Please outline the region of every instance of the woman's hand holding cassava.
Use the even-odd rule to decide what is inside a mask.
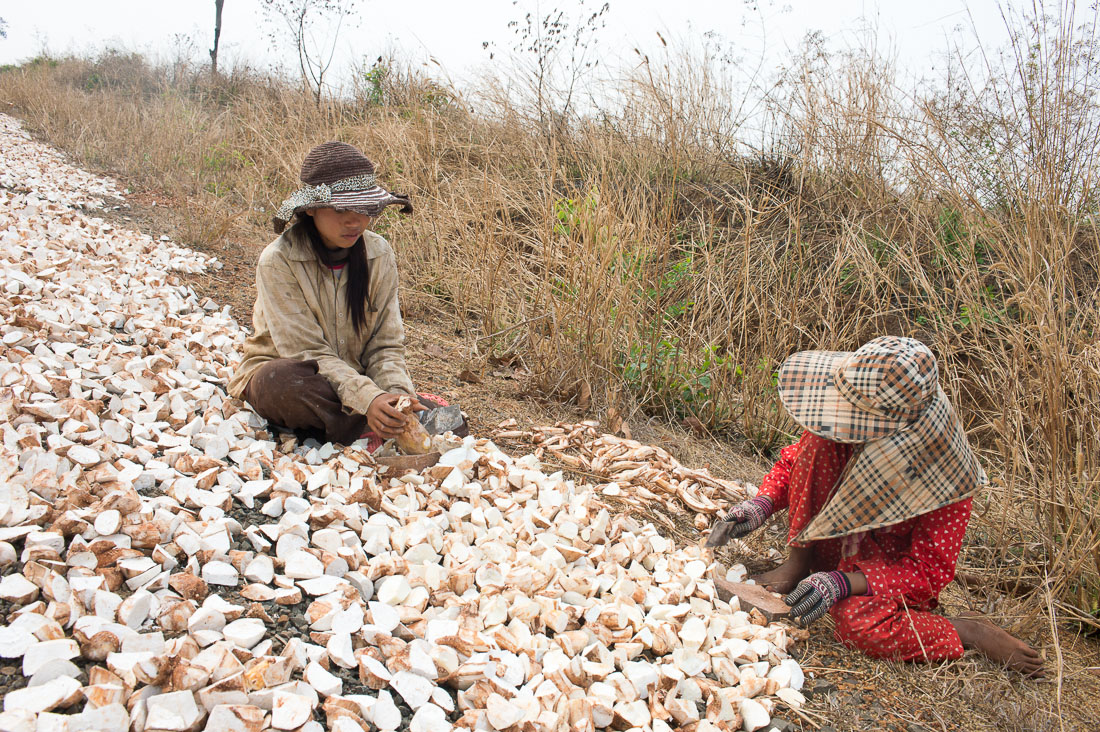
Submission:
[[[774,503],[765,496],[758,496],[750,500],[741,503],[735,506],[714,525],[706,543],[707,547],[723,546],[731,540],[748,534],[760,527],[764,522],[774,511]]]
[[[403,432],[407,416],[396,408],[397,401],[406,394],[384,393],[376,397],[371,403],[366,414],[368,427],[383,439],[393,439]],[[414,397],[412,411],[422,411],[425,409]]]
[[[845,573],[837,571],[815,573],[800,582],[790,594],[783,598],[784,602],[791,607],[790,617],[808,624],[822,617],[835,604],[852,594],[851,582]]]

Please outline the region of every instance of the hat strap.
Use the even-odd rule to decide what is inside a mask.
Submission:
[[[300,209],[315,204],[328,204],[331,200],[332,194],[338,192],[370,189],[377,186],[376,176],[372,174],[363,174],[342,179],[330,184],[306,185],[291,194],[280,206],[275,217],[288,222],[295,212]]]

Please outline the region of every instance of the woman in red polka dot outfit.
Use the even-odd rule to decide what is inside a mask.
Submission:
[[[759,527],[773,512],[788,509],[790,557],[783,565],[755,579],[758,583],[785,595],[794,617],[810,623],[828,612],[834,616],[838,640],[873,657],[912,661],[936,661],[961,657],[965,648],[975,648],[996,662],[1029,675],[1043,675],[1038,652],[981,618],[935,615],[939,593],[954,577],[957,559],[972,509],[973,496],[987,480],[939,383],[935,357],[919,340],[886,336],[873,340],[854,352],[803,352],[790,357],[780,370],[779,391],[785,407],[805,430],[799,442],[784,449],[754,498],[734,507],[713,530],[707,545],[720,546]]]

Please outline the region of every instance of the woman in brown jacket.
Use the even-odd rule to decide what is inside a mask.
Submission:
[[[387,191],[376,183],[373,163],[351,144],[328,142],[314,147],[306,156],[301,173],[302,187],[282,203],[272,222],[279,237],[263,249],[257,267],[257,298],[253,312],[254,332],[245,342],[242,362],[228,387],[232,396],[243,399],[271,423],[323,441],[348,443],[367,436],[373,449],[402,430],[406,416],[394,407],[400,396],[417,396],[406,369],[395,254],[385,239],[370,230],[375,220],[389,205],[399,205],[405,214],[413,209],[407,197]],[[447,405],[444,401],[424,394],[415,410]]]

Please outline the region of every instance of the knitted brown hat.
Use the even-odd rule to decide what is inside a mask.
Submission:
[[[412,205],[407,196],[392,193],[379,186],[376,179],[374,164],[355,147],[346,143],[331,141],[316,146],[309,151],[303,163],[300,178],[305,185],[283,201],[273,219],[275,233],[281,233],[293,216],[303,210],[315,208],[330,208],[353,211],[369,216],[378,216],[388,205],[400,205],[403,213],[412,213]]]

